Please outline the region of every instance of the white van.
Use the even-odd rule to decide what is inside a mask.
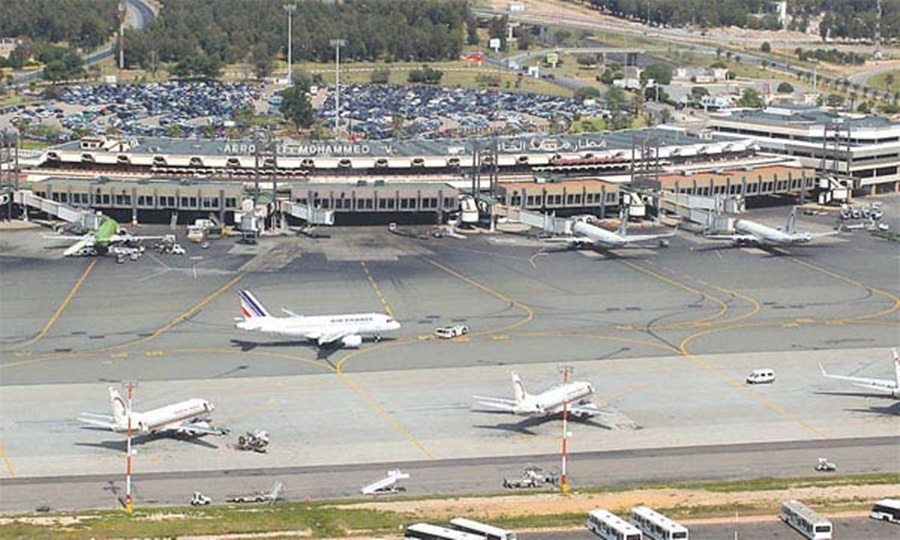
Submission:
[[[755,369],[749,373],[746,379],[746,384],[760,384],[773,383],[775,380],[775,375],[773,369]]]

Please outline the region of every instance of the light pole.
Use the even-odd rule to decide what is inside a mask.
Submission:
[[[339,69],[340,55],[339,51],[341,47],[346,45],[346,40],[342,39],[332,39],[329,44],[335,48],[335,66],[336,71],[335,88],[335,139],[339,139],[340,107],[340,73]]]
[[[287,49],[287,84],[289,87],[292,83],[292,14],[297,8],[296,4],[284,4],[283,7],[288,16]]]

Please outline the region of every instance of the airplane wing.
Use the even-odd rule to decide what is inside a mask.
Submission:
[[[600,415],[610,415],[613,414],[602,410],[593,402],[588,400],[583,402],[571,404],[567,406],[567,409],[570,414],[581,417],[590,417]]]
[[[120,234],[116,233],[109,238],[110,242],[142,241],[145,240],[161,240],[165,238],[170,235],[142,236],[137,236],[129,234]]]
[[[884,379],[878,379],[838,375],[829,374],[825,370],[821,363],[819,364],[823,377],[839,380],[847,381],[855,386],[872,390],[881,391],[890,393],[897,389],[897,385],[892,381]]]
[[[64,256],[71,256],[79,253],[82,249],[94,246],[94,238],[82,238],[75,243],[64,251]]]
[[[116,426],[113,417],[110,415],[91,413],[83,413],[78,419],[78,421],[94,427],[99,427],[115,431]]]
[[[677,234],[677,229],[667,233],[654,234],[634,235],[628,235],[624,237],[628,243],[634,243],[650,241],[673,237]]]
[[[189,434],[223,435],[227,433],[227,430],[220,428],[214,428],[204,421],[195,422],[184,422],[165,427],[165,430],[174,431],[178,433]]]
[[[350,334],[346,331],[332,331],[334,332],[324,333],[314,337],[320,347],[322,346],[331,344],[343,338]]]
[[[753,242],[757,242],[758,238],[752,235],[740,234],[733,234],[731,235],[703,235],[702,237],[706,239],[717,240],[726,240],[734,242],[748,243]]]
[[[515,407],[515,401],[510,399],[482,396],[473,396],[479,405],[486,407],[514,413]]]

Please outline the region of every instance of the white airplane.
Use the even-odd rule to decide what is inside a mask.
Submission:
[[[400,323],[387,315],[380,313],[347,314],[314,316],[304,316],[283,309],[288,317],[276,317],[271,315],[249,290],[241,290],[239,294],[243,316],[237,320],[236,328],[243,330],[260,332],[295,338],[315,340],[319,347],[335,344],[350,348],[360,347],[364,336],[373,336],[376,341],[380,340],[382,333],[400,329]]]
[[[675,235],[676,231],[659,234],[652,234],[630,235],[627,232],[628,214],[625,210],[621,215],[620,224],[616,232],[610,231],[581,219],[577,219],[572,227],[573,237],[566,240],[569,244],[578,247],[592,247],[608,249],[629,247],[634,244],[645,243],[651,241],[658,241],[660,247],[667,247],[669,243],[665,239]]]
[[[166,432],[189,435],[211,434],[222,435],[227,431],[211,427],[210,422],[210,414],[215,408],[209,401],[195,398],[141,413],[129,410],[127,403],[114,388],[110,386],[109,390],[112,415],[107,415],[92,413],[82,413],[78,420],[91,426],[105,428],[118,433],[128,431],[128,420],[130,415],[132,430],[139,434],[156,434]]]
[[[594,392],[593,386],[587,382],[578,381],[555,385],[539,394],[533,395],[528,393],[517,371],[511,371],[515,400],[502,398],[479,396],[472,396],[477,400],[479,405],[513,413],[520,416],[549,416],[562,413],[565,405],[569,413],[579,418],[591,417],[603,413],[589,398]]]
[[[823,237],[834,236],[840,234],[840,230],[816,233],[796,230],[796,206],[791,212],[784,227],[780,228],[775,228],[749,220],[739,219],[734,221],[735,234],[713,235],[706,235],[705,238],[716,240],[730,240],[736,245],[744,246],[748,245],[765,246],[787,246],[810,243],[814,239]]]
[[[48,235],[44,238],[58,240],[75,240],[75,243],[64,250],[64,256],[99,255],[114,251],[117,247],[123,250],[130,250],[134,253],[141,253],[143,249],[139,244],[144,240],[166,240],[174,244],[175,235],[153,236],[134,236],[128,230],[123,228],[113,219],[105,216],[101,216],[100,224],[96,231],[77,236],[61,235]]]
[[[900,354],[895,347],[893,350],[893,359],[895,374],[894,380],[835,375],[827,373],[824,367],[820,362],[819,366],[823,376],[829,378],[851,382],[854,385],[859,387],[888,393],[894,398],[900,399]]]
[[[386,477],[376,481],[361,488],[360,492],[365,495],[376,495],[381,494],[396,493],[401,491],[405,491],[405,488],[397,485],[398,481],[410,478],[410,473],[405,473],[398,469],[388,470]]]

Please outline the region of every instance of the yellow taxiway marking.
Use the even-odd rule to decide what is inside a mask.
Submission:
[[[233,286],[244,277],[245,273],[242,272],[211,293],[184,313],[173,319],[149,335],[123,344],[110,346],[100,350],[119,349],[129,346],[137,345],[148,342],[155,339],[175,326],[183,322],[191,317],[224,292]]]
[[[758,393],[748,388],[743,384],[724,373],[718,368],[695,356],[687,350],[687,345],[696,338],[725,330],[756,326],[751,324],[740,324],[733,326],[715,328],[694,333],[683,339],[679,345],[679,350],[683,357],[689,360],[729,386],[743,392],[759,403],[781,416],[813,434],[817,438],[824,438],[825,434],[820,431],[783,407],[767,399]],[[770,326],[772,323],[759,325]]]
[[[69,304],[96,264],[97,259],[93,259],[76,282],[70,291],[37,335],[24,342],[15,345],[11,348],[19,348],[34,344],[40,340],[46,335]]]
[[[858,320],[871,319],[890,314],[900,309],[900,297],[888,292],[868,286],[861,282],[814,264],[792,257],[790,260],[795,263],[849,284],[872,292],[885,297],[894,302],[890,308],[875,313],[859,317],[852,317],[847,319],[854,319]]]
[[[511,338],[507,335],[503,334],[498,334],[490,337],[490,339],[498,341],[508,340]]]
[[[668,325],[654,327],[654,329],[663,329],[682,328],[714,320],[723,316],[729,311],[729,306],[722,300],[708,293],[699,290],[680,282],[662,275],[659,273],[642,267],[634,263],[627,261],[623,261],[624,264],[636,270],[656,278],[666,283],[715,302],[721,306],[720,310],[716,313],[696,320],[683,323],[675,323]]]
[[[521,320],[502,327],[468,334],[472,336],[487,335],[505,332],[524,325],[532,321],[534,317],[534,311],[526,305],[470,278],[436,261],[428,259],[427,262],[449,274],[463,281],[476,288],[485,292],[526,312],[526,316]]]
[[[15,478],[16,476],[15,472],[2,444],[0,444],[0,455],[4,463],[10,478]]]
[[[342,366],[351,355],[347,355],[339,361],[334,371],[341,380],[354,391],[375,411],[383,418],[400,434],[405,438],[420,452],[429,459],[435,459],[435,456],[429,452],[427,448],[415,437],[409,429],[398,420],[379,403],[364,389],[357,383],[350,378],[346,373],[342,371]]]
[[[394,314],[379,286],[372,276],[367,266],[365,261],[359,261],[370,284],[384,308],[387,315],[393,318],[395,318]]]

